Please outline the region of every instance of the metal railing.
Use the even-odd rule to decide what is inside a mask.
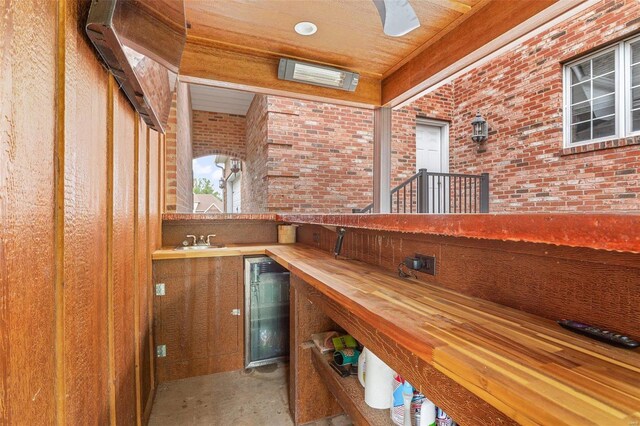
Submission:
[[[421,169],[417,173],[390,191],[391,213],[430,213],[439,214],[462,213],[489,213],[489,173],[484,173],[477,175],[429,172],[425,169]],[[352,209],[353,213],[373,213],[373,203],[361,209]]]

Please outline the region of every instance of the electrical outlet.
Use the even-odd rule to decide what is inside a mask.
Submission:
[[[155,286],[155,295],[158,296],[164,296],[165,294],[165,284],[163,283],[157,283]]]
[[[415,257],[421,259],[423,266],[419,271],[428,274],[432,275],[436,275],[436,261],[435,256],[431,256],[416,254]]]
[[[159,357],[166,357],[166,345],[158,345],[156,348],[156,356]]]

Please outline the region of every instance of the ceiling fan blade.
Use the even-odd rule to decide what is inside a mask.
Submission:
[[[384,33],[390,36],[397,37],[403,36],[420,26],[419,20],[414,10],[408,0],[373,0],[378,10],[382,21]]]

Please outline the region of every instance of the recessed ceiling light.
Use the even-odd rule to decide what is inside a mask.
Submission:
[[[297,33],[301,35],[306,36],[312,35],[317,32],[317,27],[314,23],[303,21],[305,22],[300,22],[296,24],[294,28],[296,32]]]

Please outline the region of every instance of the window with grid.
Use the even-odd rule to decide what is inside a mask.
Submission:
[[[564,107],[565,146],[569,147],[598,141],[614,139],[640,133],[640,39],[627,40],[565,65],[564,86],[565,108]]]
[[[630,76],[629,91],[629,103],[630,115],[629,119],[630,127],[630,132],[640,132],[640,40],[638,40],[633,42],[629,43],[629,51],[630,61],[629,72]]]

